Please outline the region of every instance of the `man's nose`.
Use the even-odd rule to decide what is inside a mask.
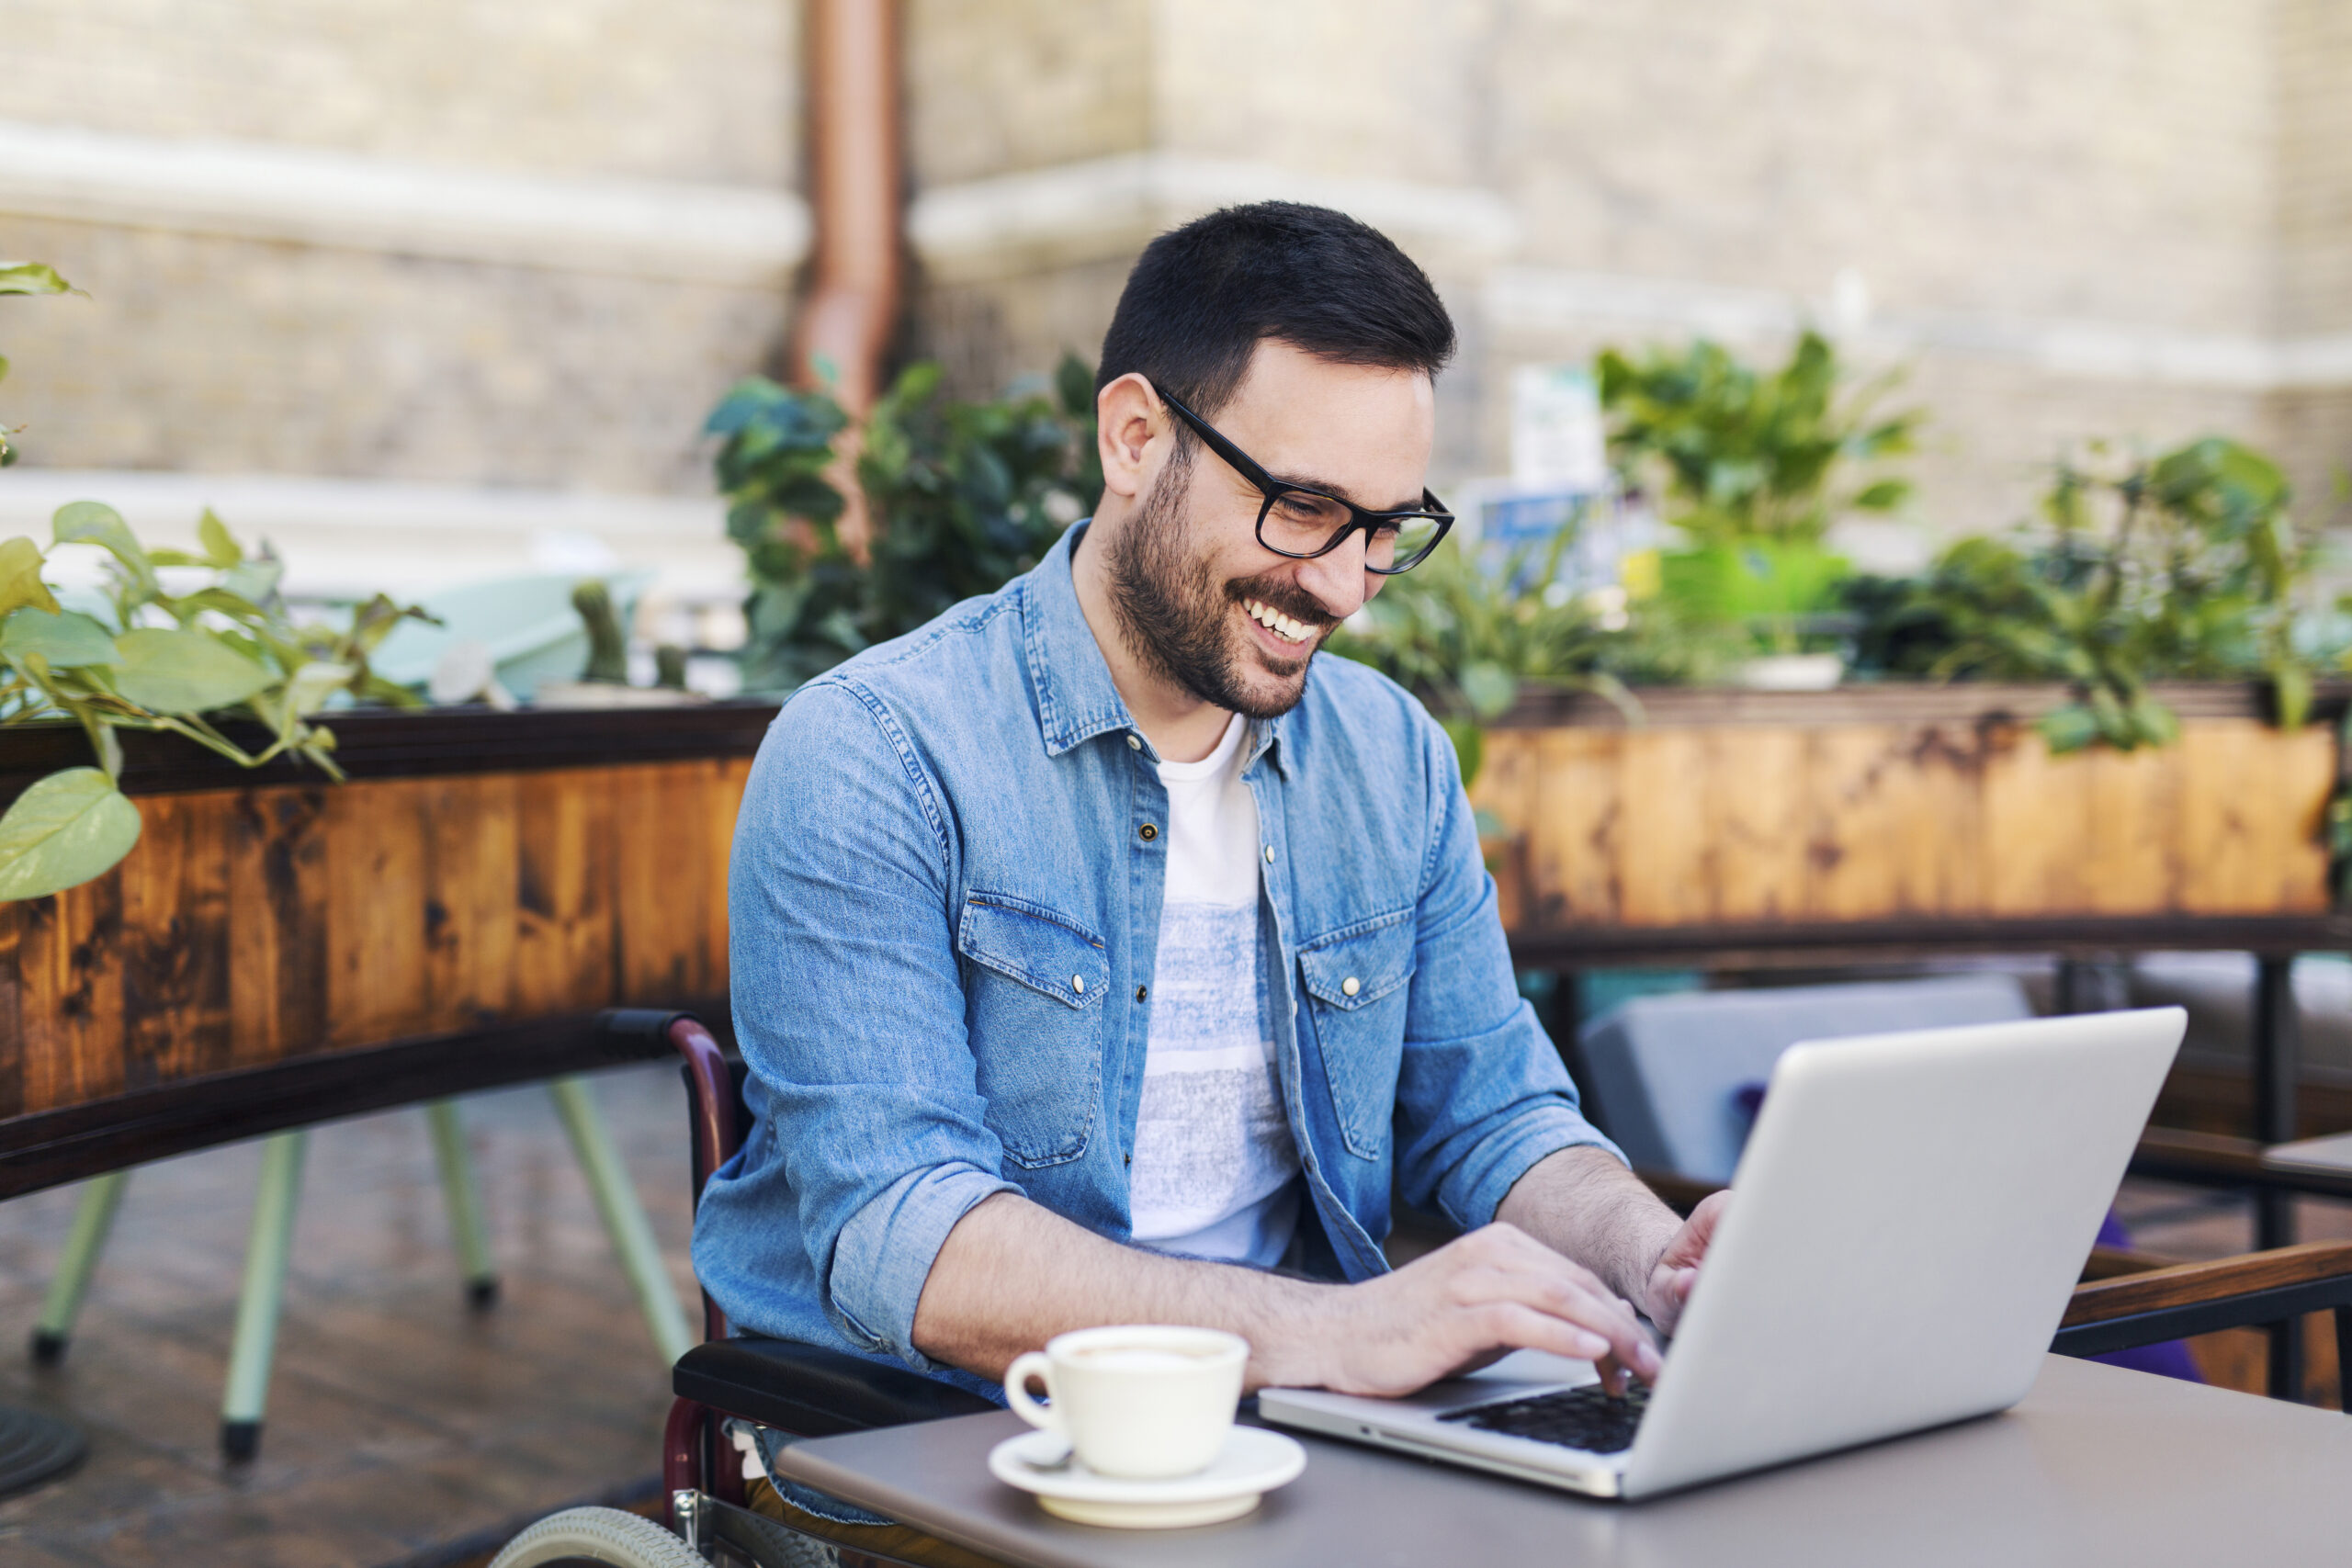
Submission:
[[[1328,553],[1299,563],[1298,582],[1332,618],[1342,621],[1361,608],[1367,599],[1366,541],[1362,530],[1355,530],[1337,547]]]

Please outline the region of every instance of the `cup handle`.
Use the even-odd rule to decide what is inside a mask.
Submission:
[[[1022,1353],[1009,1367],[1002,1385],[1011,1409],[1034,1427],[1068,1437],[1058,1408],[1039,1404],[1028,1392],[1026,1385],[1030,1377],[1036,1376],[1044,1380],[1050,1398],[1053,1388],[1050,1359],[1042,1351]]]

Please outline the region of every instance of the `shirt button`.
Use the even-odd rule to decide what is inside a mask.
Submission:
[[[1147,842],[1155,840],[1159,831],[1154,824],[1147,822],[1141,825],[1138,830],[1140,838]]]
[[[1085,984],[1082,975],[1073,975],[1071,982],[1072,988],[1075,993],[1082,995],[1085,989]]]
[[[1136,999],[1139,1004],[1147,999],[1148,992],[1148,986],[1138,985],[1136,993]]]
[[[1264,847],[1263,854],[1265,862],[1270,864],[1274,862],[1274,851],[1272,845],[1269,844]]]
[[[1131,733],[1126,738],[1126,741],[1131,750],[1140,750],[1142,744],[1138,737]]]
[[[1343,995],[1351,998],[1357,995],[1362,987],[1358,977],[1350,975],[1343,981],[1341,987]]]

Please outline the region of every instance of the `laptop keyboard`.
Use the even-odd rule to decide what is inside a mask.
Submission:
[[[1440,1420],[1591,1452],[1614,1453],[1630,1448],[1648,1401],[1649,1388],[1635,1382],[1625,1398],[1612,1398],[1597,1383],[1455,1411],[1441,1416]]]

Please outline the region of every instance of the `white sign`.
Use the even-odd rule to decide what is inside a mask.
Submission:
[[[1596,386],[1588,368],[1578,366],[1522,366],[1513,371],[1512,383],[1511,457],[1513,482],[1522,488],[1596,495],[1607,490],[1609,478],[1602,421]]]

